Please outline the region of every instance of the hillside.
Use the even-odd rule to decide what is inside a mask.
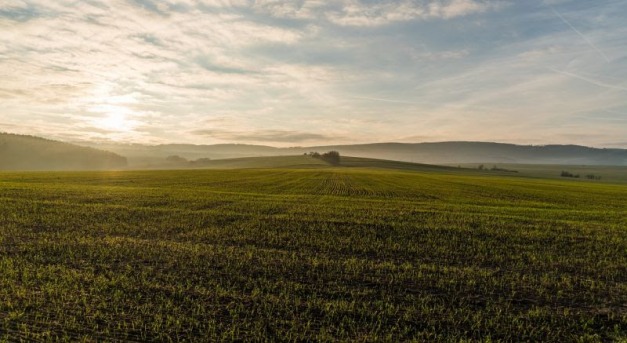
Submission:
[[[438,143],[384,143],[281,148],[266,146],[235,144],[203,145],[175,144],[149,146],[145,145],[103,144],[88,144],[89,146],[111,151],[127,157],[131,166],[141,167],[145,165],[159,163],[168,156],[178,155],[191,160],[201,158],[221,159],[262,156],[299,155],[312,151],[324,152],[335,149],[345,156],[351,156],[431,164],[494,163],[584,165],[627,165],[627,149],[605,149],[571,145],[545,145],[539,146],[481,142],[440,142]]]
[[[210,160],[201,162],[189,161],[178,164],[161,165],[155,166],[151,169],[268,169],[283,168],[296,169],[345,168],[350,169],[361,168],[419,172],[464,175],[479,175],[499,177],[505,176],[512,177],[535,178],[563,180],[568,180],[560,175],[564,169],[580,177],[569,179],[573,181],[591,182],[586,175],[593,175],[599,178],[592,181],[599,183],[627,183],[627,166],[579,165],[573,166],[541,164],[534,165],[524,164],[502,164],[484,165],[483,169],[478,168],[480,164],[442,165],[425,164],[399,161],[358,157],[342,156],[340,165],[331,165],[322,160],[305,155],[294,155],[290,156],[278,156],[256,157]]]
[[[219,159],[202,161],[182,161],[177,163],[145,165],[145,169],[260,169],[283,168],[319,168],[330,167],[327,163],[319,159],[308,156],[300,155],[294,156],[275,156],[253,157]]]
[[[163,165],[164,159],[170,156],[180,156],[190,160],[194,160],[204,158],[211,158],[212,160],[262,156],[295,155],[296,153],[273,147],[256,145],[236,144],[199,145],[185,144],[143,145],[142,144],[90,143],[81,142],[77,144],[113,152],[128,158],[129,166],[137,168],[148,168]]]
[[[208,160],[200,162],[196,161],[187,161],[183,160],[178,163],[158,164],[146,167],[145,169],[270,169],[279,168],[300,169],[323,168],[359,168],[382,169],[433,172],[458,172],[463,171],[477,173],[478,171],[476,167],[463,168],[448,166],[444,166],[378,159],[344,156],[341,157],[341,163],[338,165],[332,165],[320,159],[305,155],[292,155],[290,156],[274,156],[254,157]]]
[[[372,158],[352,157],[343,156],[341,160],[341,167],[353,167],[368,168],[385,169],[406,170],[410,171],[441,172],[448,172],[452,171],[457,172],[461,170],[468,171],[468,168],[461,169],[457,167],[435,165],[418,163],[399,161],[379,159]],[[476,169],[472,169],[473,173]]]
[[[337,150],[346,155],[435,164],[458,163],[507,163],[581,165],[627,165],[627,149],[604,149],[573,145],[521,145],[485,142],[439,142],[437,143],[414,143],[410,144],[398,143],[385,143],[354,145],[344,145],[308,148],[321,150],[328,149]]]
[[[114,153],[77,145],[30,136],[0,133],[0,170],[83,170],[116,169],[127,167],[126,158]]]

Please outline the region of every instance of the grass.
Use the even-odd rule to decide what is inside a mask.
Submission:
[[[306,341],[501,341],[594,342],[627,340],[627,185],[458,173],[416,172],[358,168],[278,169],[52,173],[0,173],[0,340],[13,341],[168,341],[263,340]]]

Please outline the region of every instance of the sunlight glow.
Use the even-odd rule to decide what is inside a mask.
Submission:
[[[112,131],[121,132],[128,132],[134,130],[135,122],[131,120],[132,110],[122,106],[110,105],[98,105],[92,107],[90,111],[103,114],[106,116],[94,120],[94,124],[99,128]]]

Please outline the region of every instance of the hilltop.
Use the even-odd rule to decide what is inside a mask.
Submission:
[[[127,158],[114,153],[97,149],[32,136],[0,133],[0,170],[83,170],[116,169],[127,167]]]

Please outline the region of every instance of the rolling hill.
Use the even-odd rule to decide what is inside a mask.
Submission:
[[[171,163],[167,165],[161,164],[148,165],[145,169],[262,169],[285,168],[295,169],[308,168],[319,168],[330,167],[327,163],[319,159],[303,155],[297,155],[293,156],[277,156],[247,157],[220,159],[200,161],[187,161],[183,160],[178,163]]]
[[[0,133],[0,170],[89,170],[126,168],[127,164],[126,158],[114,153],[91,148],[32,136]]]
[[[627,165],[627,149],[606,149],[572,145],[521,145],[485,142],[439,142],[437,143],[383,143],[280,148],[267,146],[238,144],[196,145],[185,144],[149,145],[100,144],[90,143],[86,145],[93,147],[114,152],[127,157],[132,167],[141,167],[152,164],[159,164],[168,156],[176,155],[189,159],[207,158],[220,159],[262,156],[299,155],[312,151],[322,152],[332,150],[338,151],[344,156],[351,156],[431,164],[494,163],[584,165]]]
[[[170,164],[165,168],[164,165],[156,165],[148,169],[272,169],[278,168],[293,169],[334,168],[355,168],[386,169],[412,171],[433,172],[450,172],[469,171],[476,173],[477,167],[463,168],[397,161],[358,157],[342,156],[340,165],[332,165],[320,159],[305,155],[291,155],[289,156],[274,156],[252,157],[210,160],[200,162],[194,161],[182,161],[177,164]]]
[[[435,164],[460,163],[508,163],[582,165],[627,165],[627,149],[604,149],[573,145],[521,145],[486,142],[439,142],[437,143],[417,143],[413,144],[395,143],[389,143],[320,147],[316,147],[312,149],[331,149],[340,151],[347,155],[426,163]]]
[[[431,173],[465,175],[505,176],[514,177],[552,179],[565,180],[560,174],[565,170],[579,176],[570,180],[590,181],[587,175],[594,175],[599,178],[593,182],[627,183],[627,166],[615,166],[593,165],[584,166],[578,165],[569,166],[561,165],[539,164],[534,165],[526,164],[502,164],[484,165],[482,169],[477,168],[482,164],[437,165],[359,157],[343,156],[339,165],[332,165],[322,160],[306,155],[292,155],[290,156],[275,156],[251,157],[196,161],[182,161],[178,164],[156,165],[143,169],[281,169],[320,169],[331,168],[354,169],[373,169]]]

